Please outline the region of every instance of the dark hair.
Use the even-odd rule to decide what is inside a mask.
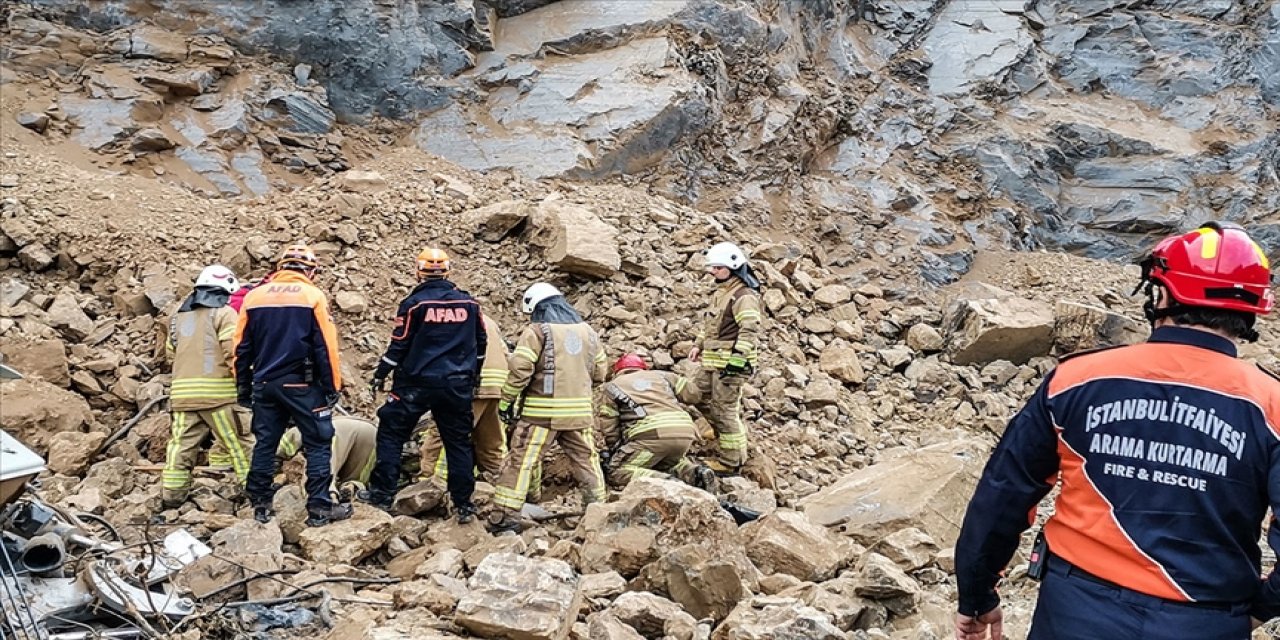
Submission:
[[[1175,325],[1192,325],[1201,326],[1218,331],[1238,339],[1249,339],[1254,333],[1253,329],[1256,319],[1256,315],[1240,311],[1200,307],[1181,307],[1178,311],[1168,316]]]
[[[568,302],[563,295],[549,297],[539,302],[535,307],[531,315],[531,321],[535,323],[564,324],[575,324],[584,322],[578,313]]]

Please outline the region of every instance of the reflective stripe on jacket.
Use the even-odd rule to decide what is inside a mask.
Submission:
[[[706,310],[703,324],[697,341],[702,351],[702,365],[704,369],[723,369],[729,363],[735,352],[750,365],[756,366],[758,358],[758,334],[762,316],[760,295],[735,277],[728,280],[717,289],[710,307]]]
[[[616,444],[620,439],[631,440],[639,438],[690,437],[694,432],[693,420],[680,404],[695,404],[702,398],[699,388],[687,379],[674,373],[662,371],[631,371],[621,374],[603,386],[598,413],[597,425],[609,446]]]
[[[215,308],[201,307],[176,313],[171,322],[166,347],[173,359],[173,377],[170,394],[171,406],[175,411],[191,411],[209,409],[232,403],[236,400],[236,385],[231,364],[233,351],[232,345],[236,324],[236,314],[229,306]]]
[[[603,382],[607,371],[606,356],[595,331],[585,323],[570,324],[533,324],[524,329],[509,361],[510,371],[502,389],[500,406],[510,406],[523,394],[522,418],[531,423],[557,430],[574,430],[591,428],[593,424],[593,383]]]

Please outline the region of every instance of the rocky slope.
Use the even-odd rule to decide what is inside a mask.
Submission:
[[[641,348],[660,366],[685,367],[697,309],[710,286],[701,275],[699,250],[722,238],[744,242],[760,266],[768,315],[763,364],[745,392],[759,461],[731,495],[773,516],[737,529],[705,494],[665,483],[637,483],[614,502],[513,537],[372,511],[326,534],[299,533],[299,493],[282,494],[280,525],[244,523],[207,478],[194,504],[162,515],[258,570],[299,569],[294,585],[322,576],[399,577],[396,586],[333,587],[335,628],[309,618],[304,632],[206,607],[195,637],[313,633],[347,637],[768,638],[946,638],[953,587],[948,553],[973,476],[1003,423],[1062,352],[1144,336],[1131,290],[1137,270],[1060,253],[997,251],[1077,242],[1096,255],[1133,252],[1132,236],[1178,227],[1210,210],[1267,234],[1275,223],[1274,96],[1266,46],[1275,3],[1005,3],[952,16],[975,2],[863,3],[859,21],[841,4],[618,3],[627,11],[601,12],[588,3],[392,3],[310,3],[265,2],[252,16],[241,4],[168,2],[156,3],[35,3],[41,10],[12,9],[0,78],[0,353],[32,379],[3,385],[3,425],[51,458],[43,495],[77,510],[102,514],[135,540],[158,505],[158,481],[142,469],[163,458],[165,365],[158,347],[168,317],[204,263],[217,259],[245,275],[263,274],[280,245],[302,239],[317,247],[341,332],[348,407],[367,414],[373,405],[361,388],[384,344],[391,310],[412,282],[409,258],[428,243],[455,254],[459,280],[513,333],[519,292],[539,278],[558,283],[603,334],[611,356]],[[1125,36],[1182,47],[1190,25],[1220,36],[1224,87],[1179,102],[1190,62],[1152,53],[1125,86],[1106,40]],[[1276,367],[1280,343],[1273,320],[1245,355]],[[188,578],[195,593],[241,574],[212,560]],[[1014,629],[1027,623],[1029,584],[1012,572],[1009,590]],[[549,510],[573,513],[579,506],[553,467]],[[143,420],[99,460],[93,451],[131,415]],[[1162,224],[1093,225],[1092,220],[1137,212]],[[548,596],[513,608],[508,594],[534,589]],[[256,581],[245,597],[277,596],[280,586]],[[370,28],[394,35],[371,51]],[[1192,128],[1196,108],[1213,114]]]

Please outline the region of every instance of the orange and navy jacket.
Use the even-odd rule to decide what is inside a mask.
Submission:
[[[960,613],[982,614],[1000,603],[994,587],[1018,546],[1020,535],[1033,524],[1036,506],[1060,478],[1061,490],[1044,532],[1051,553],[1093,575],[1131,590],[1172,601],[1250,605],[1250,615],[1265,621],[1280,614],[1280,572],[1260,580],[1259,529],[1269,507],[1280,512],[1280,382],[1257,367],[1236,358],[1235,343],[1214,334],[1184,327],[1157,328],[1147,343],[1082,354],[1062,361],[1008,427],[985,469],[965,517],[955,551]],[[1268,539],[1273,549],[1280,550],[1280,525],[1273,519]]]
[[[390,343],[374,375],[382,379],[394,369],[396,385],[432,385],[447,384],[446,379],[462,375],[469,376],[474,383],[479,383],[487,346],[487,337],[478,303],[467,293],[446,279],[434,279],[421,282],[400,304]]]
[[[245,399],[251,395],[252,383],[282,380],[313,383],[328,395],[336,394],[342,387],[336,329],[330,316],[326,296],[302,274],[291,271],[279,271],[270,281],[254,288],[244,299],[239,313],[234,344],[236,378],[240,397]]]

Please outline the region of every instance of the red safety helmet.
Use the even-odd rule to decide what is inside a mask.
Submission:
[[[1260,315],[1270,313],[1274,304],[1269,261],[1263,249],[1237,224],[1210,222],[1193,231],[1162,240],[1142,264],[1144,282],[1151,281],[1164,286],[1175,301],[1183,306],[1204,307],[1237,311]]]
[[[613,365],[612,370],[615,374],[624,370],[630,369],[649,370],[648,364],[641,355],[634,353],[629,353],[620,357]]]

